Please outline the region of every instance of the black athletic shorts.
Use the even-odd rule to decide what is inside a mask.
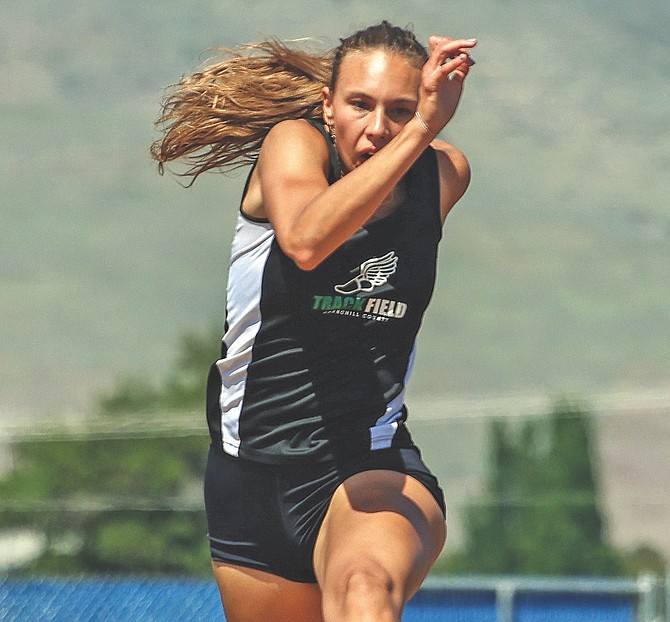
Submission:
[[[337,487],[349,477],[360,472],[379,469],[397,471],[408,474],[424,484],[434,497],[446,516],[444,497],[436,479],[422,461],[418,449],[396,448],[376,450],[342,468],[322,465],[269,465],[242,459],[225,454],[222,449],[211,445],[205,479],[205,502],[212,559],[265,571],[297,582],[316,583],[311,557],[317,536],[331,499]]]

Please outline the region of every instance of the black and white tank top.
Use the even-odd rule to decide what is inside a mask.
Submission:
[[[226,321],[221,358],[211,366],[207,392],[207,414],[211,440],[229,454],[267,463],[340,459],[383,448],[412,445],[404,424],[407,414],[404,397],[415,354],[415,339],[435,283],[437,249],[441,234],[437,161],[434,150],[428,147],[404,177],[404,200],[388,215],[365,225],[312,271],[303,271],[280,250],[271,223],[252,219],[239,212],[232,247],[227,290]],[[330,182],[339,177],[336,154],[322,125],[314,123],[328,142],[331,155]]]

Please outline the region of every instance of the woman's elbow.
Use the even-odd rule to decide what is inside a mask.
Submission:
[[[318,248],[307,244],[280,244],[281,248],[285,255],[291,259],[300,270],[307,271],[311,271],[318,267],[325,257],[320,253]]]
[[[300,270],[308,272],[313,270],[320,265],[322,259],[317,258],[312,255],[311,256],[299,257],[292,257],[293,261]]]

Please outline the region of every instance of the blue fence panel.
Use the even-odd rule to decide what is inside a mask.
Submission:
[[[519,593],[515,596],[514,609],[514,622],[631,622],[636,620],[636,602],[629,596],[609,594],[539,593]]]
[[[0,622],[191,622],[224,620],[217,590],[213,580],[126,579],[30,580],[0,579]],[[637,620],[640,591],[636,591],[635,584],[570,582],[554,581],[549,589],[541,589],[538,582],[478,579],[440,582],[440,586],[425,587],[409,602],[402,622],[632,622]],[[641,618],[646,622],[660,618],[651,610]]]
[[[156,622],[214,620],[223,619],[218,591],[212,582],[195,581],[143,580],[89,580],[65,581],[36,580],[23,582],[6,581],[0,584],[0,621],[5,622],[92,622]]]
[[[403,622],[497,622],[496,613],[496,596],[494,591],[477,591],[432,589],[420,591],[408,604],[403,616]]]

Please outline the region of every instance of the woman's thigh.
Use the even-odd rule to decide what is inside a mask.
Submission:
[[[418,589],[443,547],[446,537],[446,526],[444,514],[433,494],[414,477],[400,472],[387,470],[372,470],[358,473],[350,477],[336,490],[318,536],[314,554],[314,568],[321,590],[342,590],[344,580],[357,572],[367,572],[371,569],[382,569],[393,588],[393,596],[402,606]]]
[[[213,571],[220,593],[227,622],[322,622],[321,607],[321,594],[317,585],[290,581],[281,577],[254,569],[217,562],[213,562]]]

